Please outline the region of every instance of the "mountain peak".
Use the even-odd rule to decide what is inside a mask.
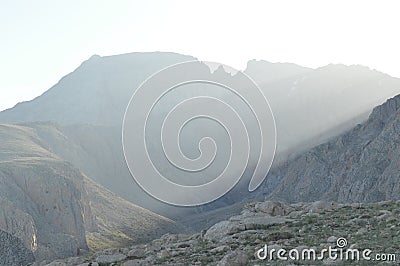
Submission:
[[[253,60],[248,61],[247,66],[244,72],[254,79],[258,84],[268,83],[272,81],[283,79],[293,76],[301,75],[306,73],[312,70],[312,69],[291,63],[274,63],[264,60],[257,60],[253,59]]]
[[[100,55],[96,54],[92,55],[87,61],[97,61],[102,58]]]
[[[41,96],[31,101],[19,104],[12,108],[0,113],[0,122],[20,123],[34,121],[56,121],[63,125],[77,124],[112,125],[120,125],[127,104],[134,90],[147,78],[154,73],[171,65],[196,59],[194,57],[168,52],[137,52],[110,56],[102,56],[95,54],[85,61],[73,72],[63,77],[60,81]]]

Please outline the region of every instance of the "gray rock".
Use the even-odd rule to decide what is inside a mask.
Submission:
[[[130,258],[141,258],[145,256],[145,251],[142,249],[133,249],[129,251],[127,255]]]
[[[362,235],[368,232],[368,229],[364,227],[362,228],[360,228],[356,233],[356,235]]]
[[[56,261],[52,262],[46,265],[47,266],[67,266],[67,263],[65,262],[59,261]]]
[[[221,240],[223,238],[228,235],[231,235],[239,232],[245,230],[245,226],[235,222],[225,221],[223,221],[216,224],[209,229],[207,231],[205,235],[204,236],[205,239],[215,241]]]
[[[323,260],[323,264],[326,265],[332,265],[339,264],[340,262],[340,260],[334,260],[330,258],[326,258],[328,259]]]
[[[290,221],[292,220],[280,217],[259,216],[253,216],[255,217],[251,217],[243,219],[240,223],[240,224],[244,226],[245,230],[264,229],[271,225],[282,224]]]
[[[298,246],[294,248],[299,251],[300,252],[301,252],[306,249],[309,249],[309,247],[304,245],[300,245],[302,246]]]
[[[308,211],[314,213],[318,213],[324,211],[334,210],[339,205],[335,202],[323,201],[318,201],[311,203],[309,207],[308,206]]]
[[[82,264],[85,260],[81,257],[71,257],[73,258],[69,258],[66,260],[66,264],[69,265],[77,265]]]
[[[30,250],[26,248],[21,240],[15,237],[10,234],[0,230],[0,265],[26,265],[35,261],[33,254]]]
[[[240,266],[247,265],[247,264],[249,261],[248,255],[241,251],[234,251],[225,255],[221,261],[216,265],[221,266]]]
[[[107,249],[103,251],[102,252],[103,255],[109,255],[120,254],[120,250],[116,248],[110,248],[108,249]]]
[[[257,212],[261,212],[272,216],[285,216],[289,214],[293,209],[290,205],[280,202],[266,201],[264,202],[260,202],[256,203],[255,207],[255,211]]]
[[[143,265],[143,262],[140,260],[130,260],[128,261],[127,261],[123,263],[122,262],[122,266],[132,266]]]
[[[329,238],[328,236],[327,243],[336,243],[336,242],[338,238],[334,236],[330,236]]]
[[[167,250],[164,250],[160,251],[158,254],[157,252],[157,257],[160,259],[164,259],[170,256],[170,254]]]
[[[222,242],[226,243],[229,242],[229,236],[233,235],[246,230],[265,229],[269,226],[277,224],[282,224],[291,220],[286,218],[280,217],[275,217],[263,215],[253,215],[251,216],[237,216],[229,221],[223,221],[216,224],[207,230],[206,234],[204,235],[204,239],[213,241],[218,242]]]
[[[210,250],[210,253],[213,254],[226,252],[231,249],[228,246],[224,245],[223,246],[219,246]]]
[[[116,254],[112,255],[101,255],[97,257],[96,262],[100,263],[98,264],[103,264],[119,262],[125,260],[127,258],[126,255],[122,254]]]

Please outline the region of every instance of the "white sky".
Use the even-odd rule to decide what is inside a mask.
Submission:
[[[298,1],[228,1],[214,0],[190,1],[186,0],[178,1],[117,1],[82,0],[54,1],[49,0],[27,1],[1,0],[0,5],[0,110],[11,107],[18,102],[31,99],[39,95],[56,83],[60,78],[73,70],[93,54],[108,55],[139,51],[170,51],[192,55],[202,60],[217,61],[243,70],[249,59],[263,59],[274,62],[291,62],[310,67],[319,67],[329,63],[362,64],[400,78],[400,29],[400,1],[342,1],[338,0],[330,1]]]

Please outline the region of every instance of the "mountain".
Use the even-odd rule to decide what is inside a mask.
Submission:
[[[123,198],[144,208],[171,218],[175,218],[187,210],[166,204],[155,199],[143,191],[134,181],[125,162],[124,156],[122,152],[122,144],[120,127],[104,126],[84,125],[62,126],[58,124],[49,122],[25,123],[24,125],[34,129],[36,133],[46,144],[53,154],[71,163],[81,171],[90,179],[116,193],[123,196]]]
[[[50,121],[57,122],[63,125],[82,124],[121,126],[125,109],[135,89],[147,78],[154,73],[170,65],[186,61],[196,60],[194,57],[173,53],[155,52],[153,53],[134,53],[103,57],[95,55],[84,62],[73,72],[65,76],[55,85],[43,94],[31,101],[20,103],[13,108],[0,112],[0,121],[4,123],[17,123],[43,121]]]
[[[122,148],[121,125],[125,108],[135,88],[151,74],[171,64],[194,59],[188,56],[171,53],[133,53],[131,54],[105,57],[93,56],[52,88],[37,98],[0,113],[0,125],[0,239],[10,239],[13,244],[7,253],[13,255],[22,244],[21,253],[11,257],[23,261],[31,261],[33,256],[38,261],[81,255],[90,251],[111,250],[127,250],[120,247],[146,242],[167,233],[198,231],[229,217],[230,212],[238,214],[252,197],[264,197],[292,202],[324,200],[334,200],[344,202],[373,202],[399,198],[399,170],[400,96],[395,97],[370,112],[373,107],[400,92],[400,80],[362,66],[329,65],[318,69],[311,69],[291,64],[280,64],[252,60],[245,71],[256,80],[269,100],[275,115],[278,134],[277,160],[266,181],[258,191],[249,195],[246,180],[242,180],[235,188],[222,198],[209,204],[194,208],[175,207],[161,202],[148,195],[133,181],[125,162]],[[183,149],[199,137],[199,131],[193,126],[181,140]],[[247,220],[245,231],[264,226],[265,218]],[[216,125],[206,129],[216,135],[217,143],[225,136]],[[167,253],[152,246],[147,251],[165,257]],[[161,109],[154,119],[160,123],[166,110]],[[233,218],[221,225],[233,224],[237,226]],[[201,236],[187,241],[204,241]],[[227,151],[229,147],[223,143],[221,151]],[[219,70],[215,74],[227,75]],[[158,137],[155,130],[152,137]]]
[[[283,79],[296,77],[304,75],[313,71],[313,69],[301,66],[291,63],[275,63],[269,62],[265,60],[253,60],[248,61],[246,68],[244,72],[257,82],[259,84],[266,84],[275,81],[281,80]]]
[[[276,122],[278,135],[277,156],[275,163],[279,163],[312,147],[325,142],[338,135],[365,121],[373,107],[381,104],[387,99],[400,93],[400,79],[392,77],[383,73],[358,65],[349,66],[338,64],[332,64],[313,70],[290,64],[277,64],[278,70],[284,67],[294,75],[288,76],[269,70],[272,66],[262,61],[251,61],[245,71],[248,75],[253,75],[263,91],[270,101],[271,107],[274,113]],[[275,73],[279,78],[272,80],[268,77],[268,72]],[[265,72],[265,76],[260,74]]]
[[[125,108],[136,87],[153,73],[171,64],[195,59],[193,57],[171,53],[153,52],[155,53],[135,53],[113,56],[93,56],[79,67],[42,95],[29,102],[21,103],[10,109],[0,113],[0,122],[15,123],[23,123],[34,128],[55,156],[71,163],[89,178],[127,200],[140,206],[170,218],[181,218],[194,213],[200,214],[218,208],[228,206],[249,196],[247,189],[249,176],[254,162],[249,163],[244,177],[236,187],[224,197],[212,203],[194,209],[174,207],[156,200],[144,192],[133,180],[126,165],[123,153],[121,135],[121,125]],[[329,65],[318,69],[311,69],[292,64],[251,60],[244,72],[253,77],[268,98],[274,113],[277,127],[277,151],[275,163],[276,170],[271,173],[263,188],[265,193],[270,192],[278,185],[281,177],[278,166],[308,149],[327,141],[348,130],[357,124],[365,121],[372,108],[394,95],[400,93],[400,80],[362,66]],[[197,144],[192,141],[199,138],[202,131],[196,128],[206,128],[202,123],[186,131],[182,138],[182,146],[192,157],[197,155]],[[208,133],[215,137],[222,155],[230,150],[226,136],[220,126],[206,124]],[[154,161],[165,162],[162,151],[150,150],[155,156]],[[159,125],[165,115],[165,110],[160,108],[154,119]],[[192,94],[177,94],[167,105]],[[215,169],[223,169],[225,157],[215,164]],[[184,179],[187,173],[173,173],[173,178]],[[155,144],[160,139],[155,129],[151,133]],[[53,121],[53,123],[35,123],[38,121]],[[239,106],[239,113],[245,110]]]
[[[0,125],[0,137],[1,141],[0,158],[0,192],[1,198],[0,229],[19,237],[35,254],[40,259],[75,255],[79,249],[88,250],[85,236],[84,217],[90,221],[91,214],[82,200],[82,175],[69,164],[59,159],[45,149],[45,145],[32,129],[24,127],[11,125]]]
[[[121,198],[87,178],[84,174],[70,163],[60,158],[52,152],[48,143],[40,136],[45,130],[42,125],[40,133],[33,126],[0,124],[0,230],[4,231],[16,238],[29,250],[33,253],[37,261],[77,255],[92,250],[132,243],[140,243],[155,238],[167,232],[179,232],[184,230],[174,222],[168,219],[137,206]],[[48,134],[54,134],[58,131],[49,125],[47,127]]]
[[[366,120],[372,108],[382,103],[387,99],[400,93],[400,79],[357,65],[347,66],[338,64],[312,69],[289,63],[272,63],[262,60],[250,60],[244,72],[255,80],[268,98],[276,119],[278,137],[277,156],[278,162],[283,161],[292,154],[297,154],[311,147],[324,142]],[[154,52],[150,53],[134,53],[102,57],[95,55],[84,62],[74,71],[64,77],[55,85],[42,95],[31,101],[18,104],[13,108],[0,112],[0,123],[18,123],[42,121],[52,121],[64,126],[80,124],[86,124],[116,127],[120,130],[126,106],[135,89],[147,78],[154,73],[170,65],[196,59],[191,56],[165,52]]]
[[[264,195],[293,202],[322,200],[326,199],[344,202],[374,202],[388,200],[400,200],[400,159],[400,95],[388,100],[383,104],[374,109],[365,123],[359,125],[342,135],[324,144],[318,146],[290,161],[271,173],[272,176],[279,176],[283,178],[270,195]]]

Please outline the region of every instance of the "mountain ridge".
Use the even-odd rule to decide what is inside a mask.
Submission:
[[[383,104],[374,108],[367,121],[358,125],[351,130],[327,143],[319,145],[282,166],[279,170],[283,178],[271,194],[266,197],[271,198],[292,201],[336,200],[342,202],[372,202],[399,199],[400,183],[398,173],[400,169],[399,153],[400,125],[400,94],[388,100]]]
[[[88,177],[131,202],[170,218],[178,217],[188,209],[176,208],[159,202],[148,195],[134,182],[126,165],[122,149],[121,131],[123,116],[127,104],[136,87],[150,75],[168,65],[194,59],[193,57],[172,53],[153,53],[135,53],[101,57],[95,55],[82,63],[80,67],[62,79],[41,97],[21,107],[16,108],[0,113],[0,122],[17,123],[30,123],[40,121],[51,121],[58,130],[46,130],[44,124],[40,127],[38,122],[34,127],[43,134],[42,138],[57,157],[70,162]],[[337,65],[330,65],[315,70],[288,63],[277,64],[264,61],[250,60],[246,72],[254,77],[269,100],[275,116],[278,138],[275,166],[350,129],[357,124],[365,121],[371,109],[393,95],[400,93],[400,80],[371,70],[365,67]],[[225,207],[253,194],[248,195],[247,188],[242,181],[230,194],[211,204],[193,211],[200,213],[219,207]],[[277,184],[278,179],[271,178],[266,183],[269,191]]]
[[[101,248],[117,246],[132,243],[140,243],[158,237],[167,232],[176,232],[185,231],[182,227],[173,221],[126,201],[89,179],[76,167],[51,152],[51,147],[42,136],[47,129],[51,134],[58,131],[49,125],[40,132],[34,126],[0,124],[0,193],[0,229],[19,239],[24,246],[33,253],[37,261],[73,256]]]

